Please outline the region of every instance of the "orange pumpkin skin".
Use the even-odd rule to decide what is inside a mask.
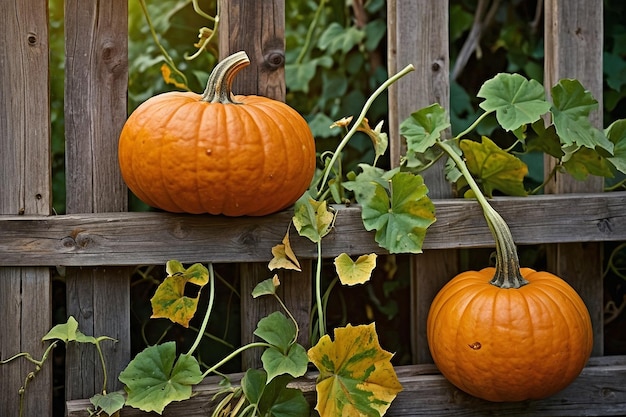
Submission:
[[[495,272],[495,268],[486,268],[480,271],[470,271],[459,274],[442,288],[431,305],[427,323],[427,338],[434,362],[445,377],[460,389],[476,397],[496,402],[545,398],[563,389],[575,379],[584,367],[591,353],[593,340],[590,317],[582,299],[565,281],[547,272],[537,272],[528,268],[521,268],[520,273],[530,283],[516,289],[502,289],[489,283]]]
[[[204,95],[186,92],[169,92],[150,98],[136,109],[127,120],[120,135],[118,155],[121,172],[126,184],[137,197],[149,205],[171,212],[223,214],[229,216],[262,216],[282,210],[293,204],[308,188],[315,172],[316,156],[314,139],[306,121],[293,109],[280,101],[258,96],[231,96],[230,84],[235,73],[249,62],[245,53],[238,53],[224,60],[225,66],[217,66],[209,79],[209,85]]]

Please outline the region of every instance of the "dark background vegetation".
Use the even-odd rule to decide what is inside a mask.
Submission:
[[[334,149],[338,135],[327,127],[335,120],[358,113],[370,93],[386,79],[386,2],[382,0],[286,0],[287,102],[308,120],[317,140],[318,150]],[[543,17],[536,1],[515,0],[498,2],[488,20],[477,49],[467,56],[467,61],[458,59],[473,23],[479,0],[450,0],[450,35],[451,69],[455,76],[451,84],[451,116],[454,131],[458,132],[475,120],[478,113],[476,94],[482,83],[499,72],[516,72],[543,82]],[[330,327],[350,322],[354,324],[376,321],[383,347],[396,353],[393,361],[399,365],[410,363],[409,328],[409,264],[406,256],[388,256],[379,258],[373,281],[366,285],[333,289],[328,315]],[[189,0],[149,0],[147,5],[157,36],[178,67],[186,75],[190,89],[200,92],[215,61],[215,55],[205,50],[194,60],[184,58],[195,53],[199,27],[212,27],[213,23],[195,13]],[[164,81],[160,70],[165,60],[153,39],[138,0],[129,0],[129,112],[146,99],[158,93],[175,89]],[[621,0],[605,0],[604,85],[603,111],[605,128],[614,120],[626,117],[626,4]],[[65,208],[63,93],[63,32],[61,0],[50,0],[53,179],[54,210],[61,215]],[[150,299],[158,282],[166,275],[163,266],[138,266],[132,278],[133,348],[135,353],[163,339],[177,340],[182,344],[193,338],[194,326],[186,331],[163,320],[150,320]],[[217,265],[220,280],[216,309],[208,329],[209,334],[199,352],[201,361],[212,363],[239,344],[239,319],[238,271],[236,265]],[[626,249],[618,243],[607,243],[605,249],[605,289],[607,308],[624,303],[626,291]],[[606,325],[605,354],[626,354],[626,311]],[[372,162],[373,154],[369,140],[365,137],[354,139],[345,154],[346,169],[353,168],[358,161]],[[523,156],[530,170],[527,182],[529,190],[541,182],[543,177],[543,157],[537,153]],[[489,262],[489,250],[463,251],[463,268],[477,269]],[[540,268],[545,264],[544,247],[521,247],[522,263]],[[63,275],[55,276],[55,321],[65,322]],[[375,103],[368,115],[372,125],[386,118],[386,98],[384,94]],[[607,190],[624,190],[623,176],[606,181]],[[491,134],[495,123],[486,120],[479,129],[478,134]],[[215,14],[215,0],[200,1],[205,12]],[[150,210],[131,195],[131,210]],[[63,381],[61,365],[55,376],[61,394]],[[236,361],[221,370],[225,372],[239,371]],[[325,272],[331,280],[335,272],[329,265]]]

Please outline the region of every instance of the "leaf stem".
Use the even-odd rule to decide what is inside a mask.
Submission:
[[[351,138],[357,131],[367,112],[377,97],[391,85],[402,77],[415,69],[413,65],[409,64],[399,72],[392,76],[377,88],[368,99],[364,105],[361,112],[348,132],[337,147],[329,163],[325,166],[323,178],[319,186],[317,196],[318,198],[322,194],[333,166],[341,154],[341,152]]]
[[[314,17],[309,26],[306,34],[305,41],[296,59],[295,64],[297,65],[301,64],[305,57],[307,53],[312,42],[313,33],[318,23],[325,5],[326,0],[321,0],[316,10]]]
[[[273,295],[274,297],[278,302],[282,308],[286,313],[294,324],[295,326],[295,334],[292,343],[296,343],[297,340],[299,335],[299,329],[298,322],[282,300],[275,292]]]
[[[171,67],[174,72],[182,78],[186,89],[189,90],[188,81],[185,75],[179,70],[171,57],[159,40],[153,24],[149,14],[147,6],[144,0],[138,0],[141,7],[145,17],[153,39],[155,43],[161,52],[167,64]]]
[[[558,169],[560,165],[559,166],[558,164],[553,166],[550,172],[543,182],[531,191],[530,194],[535,194],[545,187],[547,183],[551,181],[555,176]]]
[[[488,112],[486,112],[482,114],[467,128],[463,131],[457,135],[456,135],[454,139],[458,139],[463,137],[476,128],[486,117],[492,113],[492,111]]]
[[[233,351],[227,356],[214,365],[203,373],[202,378],[206,377],[210,374],[216,371],[217,369],[231,360],[242,352],[248,349],[260,347],[269,348],[273,346],[265,342],[254,342],[246,345],[242,346],[237,349]]]
[[[100,341],[96,338],[95,345],[99,355],[103,372],[103,380],[102,393],[106,395],[106,390],[108,378],[104,356],[100,345]]]
[[[316,301],[318,316],[319,338],[323,337],[326,333],[325,317],[324,312],[322,301],[321,288],[321,279],[322,259],[322,255],[321,238],[317,243],[317,254],[316,277],[315,285],[316,297]]]
[[[214,302],[215,294],[215,276],[213,267],[213,263],[208,263],[209,281],[209,298],[206,312],[202,323],[195,340],[189,351],[184,355],[191,356],[198,346],[206,330],[213,306]]]
[[[439,140],[437,143],[448,155],[454,161],[474,193],[478,202],[480,205],[488,225],[495,240],[496,246],[496,271],[490,283],[501,288],[518,288],[529,283],[523,278],[520,271],[520,266],[516,248],[512,235],[508,226],[504,220],[496,210],[490,205],[472,176],[464,161],[446,141]]]

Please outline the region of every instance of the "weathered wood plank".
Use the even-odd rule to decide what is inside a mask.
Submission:
[[[55,216],[0,216],[0,266],[52,266],[56,265],[77,266],[163,264],[170,259],[177,259],[183,262],[267,262],[271,257],[271,247],[282,240],[292,215],[290,210],[268,216],[260,217],[229,218],[220,216],[184,215],[165,213],[104,213]],[[499,197],[492,200],[493,207],[500,212],[508,223],[518,245],[563,242],[593,242],[626,240],[626,192],[550,195],[531,197]],[[428,231],[424,244],[424,250],[471,247],[493,247],[493,241],[477,202],[461,199],[435,200],[437,220]],[[373,233],[364,231],[358,206],[346,207],[337,205],[338,212],[334,230],[324,239],[322,247],[325,258],[335,256],[341,253],[360,254],[371,252],[386,253],[374,242]],[[291,232],[293,248],[301,258],[316,258],[315,245]]]
[[[406,146],[399,134],[399,123],[416,110],[436,102],[449,110],[449,72],[448,3],[436,0],[394,0],[387,3],[390,22],[388,32],[388,63],[389,73],[394,73],[408,64],[415,65],[415,71],[398,81],[389,91],[390,151],[392,165],[397,167],[401,155],[405,153]],[[435,295],[448,279],[458,273],[458,250],[442,250],[440,251],[429,251],[420,256],[411,256],[411,347],[413,363],[425,363],[432,362],[426,340],[426,315],[423,309],[431,303]],[[445,178],[443,166],[446,162],[442,159],[433,168],[422,173],[431,198],[452,198],[452,191],[449,183]]]
[[[396,368],[397,375],[404,388],[392,403],[386,415],[391,417],[412,416],[477,416],[493,415],[549,417],[566,416],[626,416],[626,392],[622,384],[626,377],[626,356],[592,358],[579,377],[567,388],[551,397],[541,400],[510,403],[492,403],[475,398],[455,388],[431,365],[415,365]],[[207,379],[204,383],[194,389],[196,395],[190,400],[170,404],[163,413],[164,417],[173,417],[177,416],[196,417],[209,415],[212,408],[212,398],[219,388],[217,385],[218,379]],[[316,374],[308,374],[292,385],[301,389],[312,406],[316,403],[314,387]],[[89,404],[86,400],[68,402],[67,407],[69,417],[78,417],[87,416],[85,409]],[[120,413],[121,417],[138,417],[148,415],[136,409],[125,408]],[[241,374],[233,375],[231,379],[235,384],[241,378]]]
[[[50,147],[50,121],[48,76],[48,15],[47,2],[39,0],[5,0],[0,3],[0,43],[3,48],[0,65],[0,214],[15,215],[49,215],[51,210]],[[28,352],[39,359],[47,345],[41,343],[41,338],[50,328],[52,310],[50,272],[47,267],[26,267],[22,268],[0,268],[0,358],[5,359],[19,352]],[[18,392],[28,374],[34,370],[34,365],[22,358],[0,367],[0,402],[3,415],[17,416],[20,410]],[[33,382],[28,386],[22,411],[23,415],[52,415],[52,362],[48,361]]]
[[[127,0],[116,0],[84,3],[76,0],[67,0],[65,4],[65,38],[66,60],[65,85],[66,177],[67,213],[121,212],[127,210],[127,190],[122,179],[117,160],[117,145],[120,131],[126,118],[128,66],[127,57]],[[117,343],[106,343],[102,345],[108,371],[117,376],[130,359],[130,326],[129,271],[118,268],[68,268],[66,273],[67,313],[77,318],[82,333],[97,336],[105,335],[118,339]],[[103,375],[97,351],[91,345],[70,345],[67,350],[67,362],[65,391],[67,399],[88,397],[102,390]],[[108,390],[118,389],[120,385],[116,378],[108,378]]]
[[[603,83],[602,53],[603,49],[603,2],[599,0],[594,1],[582,0],[569,1],[545,0],[545,83],[549,88],[563,78],[576,78],[589,90],[599,103],[602,103]],[[604,302],[602,268],[602,245],[584,242],[548,246],[548,268],[559,276],[566,277],[570,283],[581,295],[589,309],[594,330],[594,355],[601,355],[604,349],[603,324],[603,316]],[[602,191],[604,182],[601,177],[591,177],[586,181],[577,181],[567,174],[557,173],[553,180],[546,185],[546,193],[574,193]],[[603,128],[602,115],[602,106],[591,115],[594,125],[599,128]],[[546,176],[555,166],[555,159],[547,157],[545,164]]]
[[[220,0],[219,50],[222,59],[235,52],[243,50],[248,54],[251,62],[234,80],[233,91],[238,94],[265,96],[276,100],[285,101],[286,87],[284,75],[285,51],[285,0],[275,0],[259,2],[252,2],[245,0]],[[240,266],[242,303],[241,343],[248,343],[254,340],[253,332],[259,320],[276,309],[271,300],[252,300],[249,294],[256,284],[267,277],[268,271],[265,263],[249,263]],[[308,328],[308,310],[311,304],[311,292],[310,279],[289,279],[284,281],[281,291],[290,296],[284,299],[291,308],[303,308],[307,310],[306,314],[300,317],[305,328]],[[248,350],[242,354],[242,363],[244,368],[261,367],[260,356],[256,352]],[[310,263],[305,260],[304,271],[310,271]],[[285,230],[288,223],[283,223]]]

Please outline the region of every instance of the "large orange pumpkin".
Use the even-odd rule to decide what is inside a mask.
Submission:
[[[207,87],[203,95],[187,92],[168,92],[151,98],[138,107],[129,117],[121,133],[119,144],[119,162],[122,175],[127,185],[138,198],[151,206],[172,212],[223,214],[230,216],[252,215],[259,216],[279,211],[293,204],[307,189],[314,174],[316,160],[314,139],[306,121],[293,109],[280,101],[258,96],[232,96],[231,86],[234,75],[250,62],[245,52],[239,52],[221,61],[210,75]]]
[[[562,390],[578,376],[588,360],[592,347],[592,335],[590,317],[583,302],[575,291],[565,281],[547,272],[537,272],[528,268],[521,268],[521,275],[529,283],[519,288],[501,288],[490,283],[496,268],[486,268],[479,271],[468,271],[458,275],[444,286],[431,305],[427,325],[428,341],[433,359],[443,375],[457,387],[474,396],[492,401],[518,401],[543,398]]]
[[[591,354],[593,339],[591,320],[586,306],[575,290],[559,277],[547,272],[537,272],[528,268],[520,268],[516,247],[507,223],[488,203],[459,156],[443,144],[441,146],[455,162],[474,191],[496,243],[496,267],[461,273],[445,285],[436,296],[431,306],[427,320],[427,339],[434,362],[445,377],[457,387],[474,396],[491,401],[520,401],[547,397],[565,388],[579,375]]]

